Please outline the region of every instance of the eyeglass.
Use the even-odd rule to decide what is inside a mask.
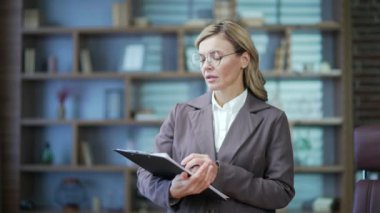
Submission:
[[[223,55],[220,51],[210,51],[206,56],[202,54],[196,53],[195,52],[192,56],[192,63],[197,66],[198,64],[201,68],[207,59],[207,63],[208,63],[214,66],[218,66],[221,62],[221,61],[224,57],[232,55],[237,53],[239,53],[235,51],[235,52]]]

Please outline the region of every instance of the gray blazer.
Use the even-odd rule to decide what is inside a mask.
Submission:
[[[213,117],[211,99],[211,93],[209,92],[184,104],[177,104],[162,125],[159,133],[156,138],[156,151],[161,152],[167,152],[175,161],[179,162],[191,153],[199,153],[206,154],[219,163],[219,170],[216,178],[212,185],[230,197],[227,201],[208,197],[204,193],[186,197],[174,206],[170,206],[169,199],[169,189],[171,181],[159,178],[140,168],[137,173],[138,177],[137,185],[140,192],[155,203],[168,209],[168,212],[248,212],[253,213],[272,212],[287,205],[295,195],[293,184],[294,179],[293,160],[293,154],[287,117],[282,111],[256,98],[252,93],[248,93],[247,99],[244,105],[238,113],[230,128],[218,153],[215,151],[213,131]]]

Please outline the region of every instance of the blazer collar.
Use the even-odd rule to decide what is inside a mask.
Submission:
[[[211,92],[208,92],[203,95],[186,103],[195,108],[194,110],[189,112],[189,118],[191,123],[194,141],[194,145],[196,146],[196,151],[202,154],[208,154],[212,160],[220,160],[225,162],[229,162],[233,159],[235,155],[247,140],[261,122],[263,118],[259,114],[255,113],[270,107],[269,105],[255,97],[252,93],[249,92],[245,103],[237,115],[230,128],[219,151],[218,155],[216,154],[214,138],[213,117],[211,101]]]
[[[244,105],[243,104],[243,108],[245,108],[250,112],[255,112],[260,111],[269,107],[269,105],[259,99],[248,90],[248,94],[247,99]],[[210,91],[206,93],[186,103],[186,104],[191,106],[197,109],[201,109],[206,107],[210,107],[211,103],[211,99],[212,93]]]

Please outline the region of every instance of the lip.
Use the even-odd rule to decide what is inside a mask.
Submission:
[[[205,79],[207,82],[212,82],[216,81],[216,80],[218,77],[214,75],[207,75],[206,74]]]

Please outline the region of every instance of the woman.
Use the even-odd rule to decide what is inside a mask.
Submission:
[[[194,43],[200,52],[192,58],[200,64],[201,71],[210,91],[202,96],[183,104],[177,104],[163,124],[156,138],[156,148],[158,152],[166,152],[175,160],[194,172],[191,177],[185,173],[178,175],[172,180],[165,180],[154,176],[142,169],[138,169],[138,188],[142,194],[157,204],[167,208],[169,212],[275,212],[275,209],[285,207],[291,200],[295,193],[293,185],[293,156],[288,123],[286,115],[280,110],[265,103],[267,96],[264,86],[265,81],[258,68],[259,63],[258,54],[247,31],[236,23],[229,21],[225,21],[205,27]],[[228,196],[228,200],[212,198],[202,193],[211,184]]]

